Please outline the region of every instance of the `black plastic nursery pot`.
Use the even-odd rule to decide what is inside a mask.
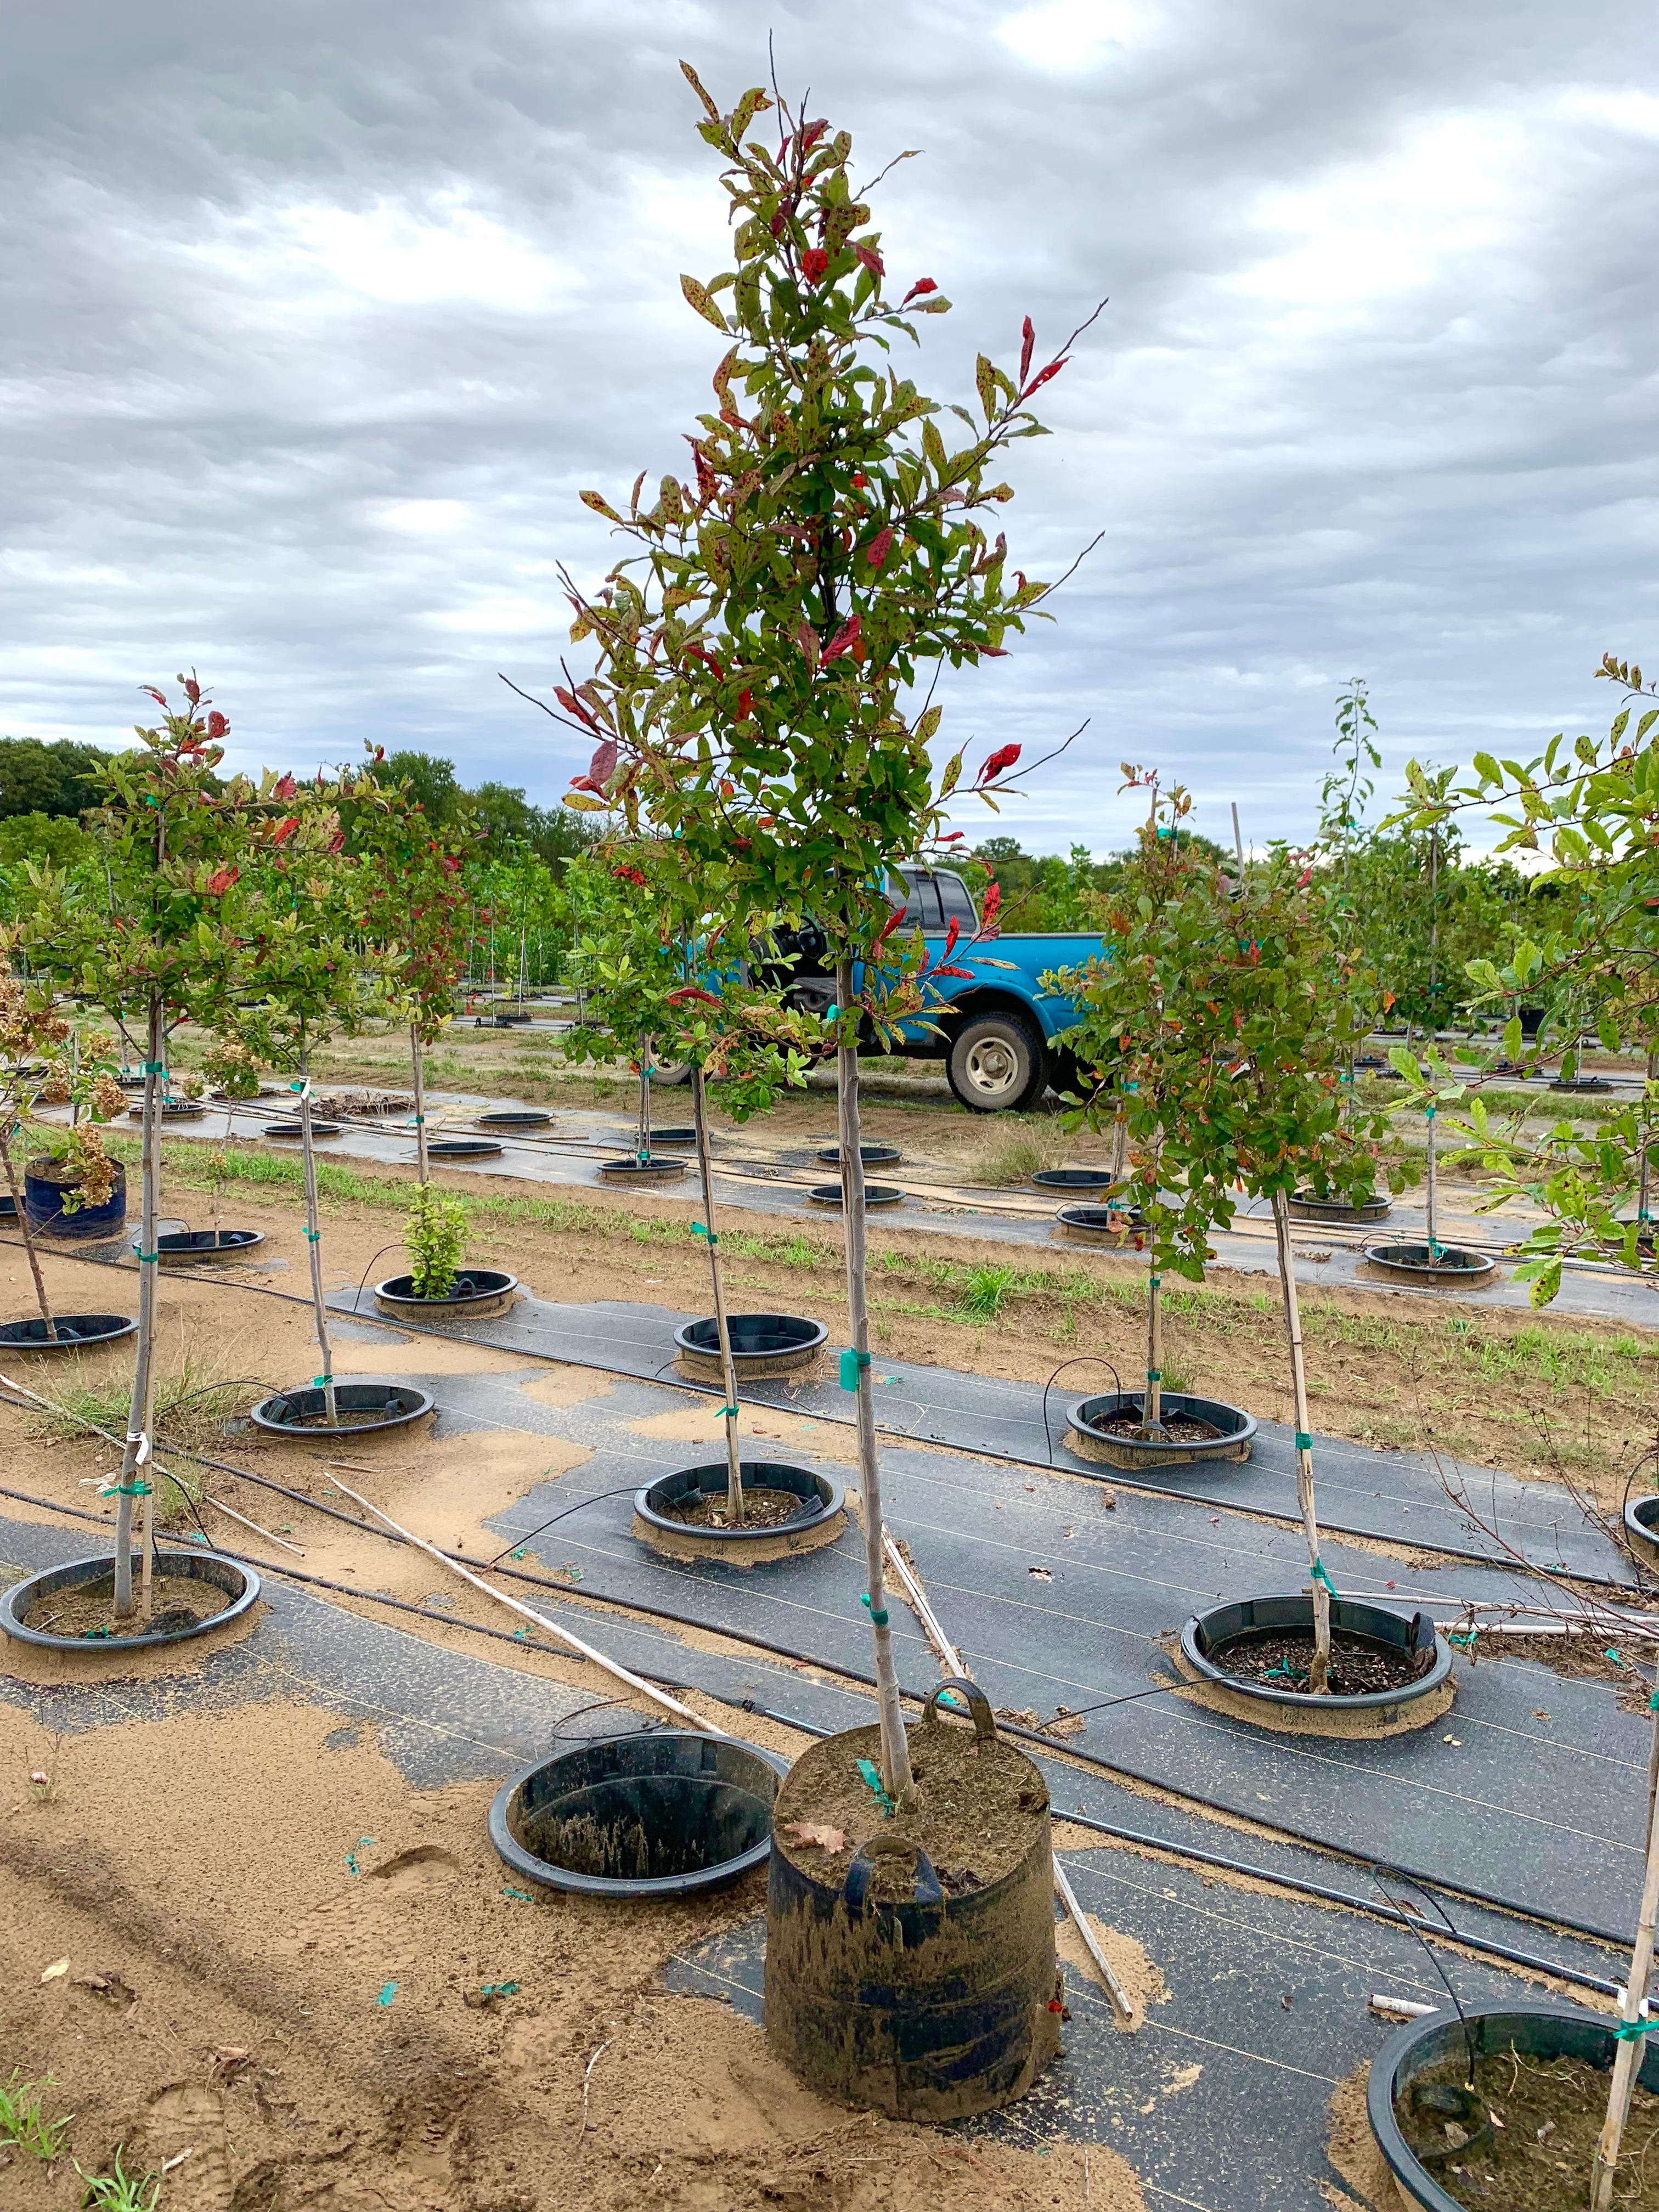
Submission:
[[[663,1158],[653,1155],[642,1161],[632,1157],[601,1161],[597,1170],[605,1181],[623,1184],[648,1185],[680,1180],[686,1171],[687,1161],[678,1158]]]
[[[185,1100],[166,1100],[160,1105],[159,1119],[167,1121],[197,1118],[204,1115],[208,1110],[206,1103]],[[128,1109],[128,1119],[142,1121],[144,1109],[140,1103]]]
[[[1395,1686],[1352,1694],[1316,1694],[1291,1686],[1297,1676],[1287,1673],[1285,1687],[1229,1671],[1224,1659],[1277,1646],[1286,1638],[1312,1638],[1314,1613],[1310,1593],[1248,1597],[1191,1616],[1182,1631],[1176,1653],[1176,1668],[1188,1680],[1203,1685],[1205,1701],[1231,1715],[1280,1732],[1345,1736],[1391,1736],[1428,1726],[1447,1711],[1455,1696],[1451,1649],[1425,1612],[1405,1613],[1365,1601],[1333,1597],[1330,1606],[1333,1636],[1361,1656],[1371,1653],[1395,1664],[1409,1663],[1421,1671]]]
[[[471,1266],[457,1270],[454,1289],[443,1297],[424,1297],[416,1293],[411,1273],[397,1275],[377,1285],[374,1294],[377,1308],[384,1314],[411,1319],[483,1318],[507,1311],[515,1301],[519,1287],[518,1279],[507,1272]]]
[[[501,1859],[518,1877],[544,1887],[621,1901],[679,1899],[726,1887],[764,1863],[769,1855],[772,1809],[787,1762],[758,1747],[680,1730],[649,1730],[590,1743],[526,1768],[497,1792],[488,1817],[490,1840]]]
[[[8,1192],[0,1194],[0,1222],[15,1221],[18,1216],[18,1204],[15,1199]]]
[[[864,1188],[864,1202],[866,1210],[897,1206],[902,1202],[905,1194],[899,1187],[878,1183],[866,1183]],[[844,1202],[842,1184],[837,1182],[811,1186],[806,1194],[809,1202],[832,1210],[841,1210]]]
[[[727,1316],[727,1328],[734,1369],[739,1383],[804,1372],[813,1365],[827,1339],[827,1327],[801,1316],[772,1314],[738,1314]],[[708,1316],[680,1326],[673,1336],[681,1371],[693,1379],[722,1384],[725,1376],[714,1317]]]
[[[1433,1248],[1424,1242],[1396,1243],[1368,1248],[1363,1255],[1366,1264],[1382,1271],[1392,1280],[1440,1288],[1458,1289],[1484,1285],[1492,1279],[1498,1265],[1493,1258],[1469,1249],[1447,1245]]]
[[[1060,1194],[1084,1193],[1104,1188],[1121,1180],[1121,1176],[1109,1166],[1074,1166],[1041,1170],[1034,1172],[1029,1178],[1033,1186],[1042,1190]]]
[[[1592,1075],[1552,1080],[1548,1087],[1553,1092],[1583,1093],[1607,1093],[1615,1087],[1608,1079]]]
[[[659,1551],[682,1559],[713,1559],[744,1569],[825,1547],[836,1541],[846,1524],[844,1487],[832,1477],[786,1463],[766,1462],[744,1462],[741,1470],[745,1492],[791,1493],[799,1504],[789,1520],[725,1526],[687,1520],[684,1512],[701,1498],[725,1498],[728,1486],[728,1468],[723,1461],[679,1470],[638,1490],[635,1497],[632,1533]]]
[[[537,1130],[552,1126],[554,1117],[550,1111],[540,1109],[504,1109],[481,1114],[477,1116],[477,1126],[483,1131],[515,1133]]]
[[[860,1149],[860,1158],[866,1166],[895,1164],[901,1161],[902,1152],[898,1147],[878,1143],[861,1143]],[[838,1166],[841,1161],[841,1146],[836,1143],[817,1148],[816,1157],[820,1162]]]
[[[1659,1493],[1630,1501],[1624,1506],[1623,1528],[1634,1559],[1650,1568],[1659,1569]]]
[[[1373,2136],[1394,2178],[1401,2203],[1429,2212],[1466,2212],[1412,2148],[1401,2124],[1401,2112],[1410,2113],[1413,2085],[1424,2074],[1452,2060],[1467,2064],[1464,2026],[1455,2011],[1446,2009],[1396,2029],[1370,2063],[1366,2108]],[[1499,2010],[1464,2007],[1477,2057],[1516,2055],[1544,2062],[1564,2057],[1580,2060],[1604,2072],[1610,2069],[1617,2046],[1613,2021],[1546,2001],[1516,2001]],[[1659,2093],[1659,2051],[1647,2037],[1637,2078],[1643,2089]]]
[[[695,1125],[672,1125],[665,1127],[653,1128],[652,1140],[653,1146],[696,1146],[696,1132]]]
[[[304,1137],[303,1123],[298,1118],[282,1120],[265,1126],[262,1133],[268,1139],[299,1141]],[[311,1134],[313,1139],[335,1137],[340,1133],[340,1126],[337,1122],[313,1118],[311,1124]]]
[[[903,1832],[916,1814],[884,1822],[872,1795],[860,1827],[848,1828],[841,1853],[798,1840],[800,1825],[817,1826],[826,1802],[845,1804],[847,1774],[879,1758],[879,1729],[871,1725],[817,1742],[792,1767],[775,1807],[764,1973],[765,2033],[769,2048],[812,2091],[851,2106],[876,2108],[903,2119],[936,2123],[1002,2107],[1024,2094],[1058,2051],[1060,2029],[1048,1794],[1040,1770],[998,1734],[984,1693],[966,1681],[940,1683],[908,1739],[913,1764],[925,1784],[930,1769],[948,1773],[956,1796],[977,1790],[1004,1812],[1012,1846],[984,1880],[971,1866],[936,1868],[921,1841]],[[974,1715],[972,1746],[945,1743],[936,1701],[945,1692]]]
[[[161,1265],[239,1258],[264,1241],[264,1233],[248,1230],[220,1229],[169,1232],[158,1236],[157,1246]]]
[[[1370,1224],[1385,1218],[1390,1210],[1391,1200],[1384,1195],[1376,1195],[1357,1204],[1304,1190],[1297,1192],[1288,1201],[1288,1211],[1292,1219],[1335,1225]]]
[[[0,1597],[0,1633],[26,1644],[54,1650],[118,1653],[159,1648],[225,1627],[247,1613],[260,1595],[260,1577],[252,1567],[210,1551],[188,1549],[157,1552],[154,1568],[157,1577],[202,1583],[208,1603],[216,1595],[221,1602],[198,1620],[167,1619],[143,1632],[120,1635],[67,1635],[27,1625],[27,1615],[54,1596],[113,1578],[113,1560],[108,1554],[73,1561],[35,1575],[11,1586]]]
[[[0,1323],[0,1351],[54,1353],[91,1350],[115,1343],[136,1333],[137,1320],[130,1316],[108,1314],[58,1314],[52,1317],[57,1336],[49,1334],[45,1319],[40,1315]]]
[[[492,1139],[477,1138],[440,1138],[428,1141],[426,1149],[428,1160],[441,1163],[501,1156],[503,1150],[501,1143]]]
[[[79,1189],[81,1178],[77,1170],[47,1156],[26,1163],[24,1173],[24,1201],[28,1226],[35,1235],[74,1241],[100,1242],[120,1233],[126,1221],[126,1181],[125,1169],[119,1163],[113,1164],[114,1186],[111,1197],[101,1204],[82,1206],[71,1213],[64,1212],[64,1200]]]
[[[1249,1459],[1259,1424],[1238,1407],[1182,1393],[1164,1391],[1160,1400],[1164,1423],[1173,1431],[1160,1438],[1120,1432],[1111,1425],[1132,1417],[1139,1422],[1143,1403],[1140,1393],[1121,1392],[1102,1394],[1078,1401],[1068,1409],[1068,1445],[1077,1455],[1129,1471],[1155,1474],[1160,1468],[1200,1462],[1243,1462]],[[1215,1433],[1208,1437],[1197,1434],[1190,1424],[1202,1424]]]
[[[1144,1249],[1146,1219],[1139,1208],[1126,1209],[1105,1205],[1077,1204],[1059,1208],[1054,1218],[1058,1234],[1073,1241],[1138,1250]]]
[[[325,1395],[321,1386],[306,1386],[270,1395],[256,1404],[249,1415],[256,1428],[268,1435],[302,1439],[314,1437],[356,1438],[407,1429],[433,1414],[435,1402],[431,1395],[410,1384],[374,1378],[340,1379],[334,1384],[337,1411],[343,1418],[331,1428],[325,1424]]]

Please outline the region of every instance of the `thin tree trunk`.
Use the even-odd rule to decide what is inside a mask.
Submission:
[[[691,1093],[717,1336],[721,1362],[725,1403],[723,1413],[728,1475],[727,1516],[731,1525],[740,1525],[744,1520],[744,1487],[739,1450],[737,1381],[725,1303],[714,1212],[711,1163],[708,1139],[704,1077],[701,1064],[694,1063],[691,1073]]]
[[[1635,2032],[1622,2036],[1617,2044],[1607,2110],[1593,2163],[1589,2194],[1590,2212],[1608,2212],[1632,2093],[1647,2044],[1644,2033]],[[1641,2021],[1652,1970],[1656,1926],[1659,1915],[1659,1821],[1655,1820],[1650,1795],[1644,1883],[1637,1930],[1621,2010],[1621,2029]],[[1654,1714],[1654,1727],[1659,1735],[1659,1713]],[[1650,1773],[1659,1768],[1658,1751]]]
[[[1641,1142],[1638,1224],[1646,1224],[1650,1217],[1649,1207],[1650,1186],[1650,1105],[1647,1092],[1656,1079],[1656,1069],[1659,1065],[1659,1054],[1650,1048],[1647,1054],[1644,1102],[1640,1124]]]
[[[161,1063],[165,1042],[163,1013],[159,997],[152,997],[149,1011],[141,1145],[141,1224],[138,1253],[139,1279],[137,1342],[125,1442],[117,1488],[113,1615],[118,1620],[130,1616],[134,1609],[132,1583],[132,1509],[134,1498],[148,1482],[147,1468],[151,1453],[147,1419],[153,1398],[156,1257],[154,1163],[158,1142]]]
[[[1147,1358],[1140,1428],[1138,1433],[1145,1438],[1161,1437],[1164,1433],[1162,1420],[1162,1337],[1161,1278],[1155,1253],[1149,1265],[1147,1316]]]
[[[1437,1236],[1437,1213],[1436,1112],[1435,1105],[1431,1103],[1426,1109],[1425,1225],[1430,1261],[1438,1259],[1441,1250]]]
[[[311,1097],[305,1053],[301,1051],[301,1079],[299,1088],[307,1228],[315,1330],[321,1358],[321,1370],[319,1381],[323,1390],[326,1420],[330,1427],[337,1426],[338,1417],[322,1271],[316,1169],[312,1127]]]
[[[866,1559],[866,1597],[872,1620],[880,1727],[884,1787],[896,1803],[908,1796],[913,1787],[908,1750],[902,1715],[884,1590],[883,1547],[883,1511],[870,1360],[866,1278],[865,1182],[862,1161],[856,1026],[849,1042],[839,1045],[837,1055],[839,1140],[851,1351],[843,1363],[843,1383],[848,1365],[854,1370],[858,1437]],[[856,1021],[850,957],[842,957],[836,964],[837,1003],[842,1014]]]
[[[643,1165],[650,1159],[651,1128],[650,1079],[653,1062],[653,1040],[648,1034],[641,1033],[639,1042],[639,1068],[640,1084],[636,1128],[636,1159]]]
[[[423,1186],[428,1182],[429,1171],[424,1109],[423,1054],[417,1024],[411,1022],[410,1029],[417,1152],[417,1182]]]
[[[149,1334],[153,1350],[146,1365],[142,1432],[153,1440],[156,1364],[153,1348],[159,1272],[160,1166],[161,1121],[167,1094],[164,1085],[157,1110],[157,1124],[152,1141],[144,1147],[142,1214],[143,1249],[157,1256],[140,1264],[141,1315],[147,1299],[149,1309]],[[146,1620],[152,1610],[157,1485],[147,1469],[141,1514],[141,1604]],[[153,1060],[166,1056],[168,1042],[164,1009],[161,1009],[151,1035],[150,1056]]]
[[[1310,1688],[1316,1694],[1328,1692],[1331,1649],[1330,1593],[1323,1577],[1313,1480],[1311,1439],[1298,1296],[1294,1273],[1290,1218],[1285,1193],[1273,1193],[1273,1206],[1293,1386],[1297,1495],[1309,1553],[1315,1648]]]
[[[48,1340],[57,1342],[58,1334],[46,1291],[33,1231],[27,1216],[24,1193],[20,1188],[13,1160],[9,1133],[0,1133],[0,1158],[22,1239]]]

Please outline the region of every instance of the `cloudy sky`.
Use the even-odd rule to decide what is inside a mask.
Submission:
[[[1024,312],[1058,339],[1104,294],[1111,304],[1048,398],[1055,436],[1019,447],[1008,527],[1018,565],[1051,576],[1101,532],[1085,572],[1010,659],[946,684],[947,735],[1046,745],[1088,715],[1091,729],[1005,823],[1035,850],[1123,841],[1119,761],[1155,762],[1198,793],[1200,825],[1222,836],[1232,798],[1255,839],[1310,828],[1340,683],[1369,678],[1394,786],[1405,757],[1532,750],[1557,728],[1605,726],[1609,702],[1589,679],[1604,647],[1656,661],[1654,240],[1659,236],[1659,36],[1650,0],[58,0],[10,13],[1,85],[0,732],[118,741],[136,715],[135,686],[196,665],[232,716],[240,764],[349,757],[361,738],[428,748],[550,800],[580,764],[575,745],[496,681],[545,684],[564,641],[555,564],[599,573],[609,544],[576,494],[676,467],[720,341],[683,305],[676,278],[725,267],[725,204],[676,58],[690,57],[725,107],[762,76],[770,27],[783,80],[855,137],[866,173],[914,146],[878,203],[890,272],[935,277],[957,308],[924,329],[923,387],[960,397],[979,346],[1007,362]]]

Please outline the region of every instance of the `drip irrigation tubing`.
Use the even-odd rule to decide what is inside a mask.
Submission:
[[[1449,1921],[1444,1929],[1389,1903],[1074,1811],[1059,1817],[1111,1839],[1190,1863],[1255,1881],[1407,1929],[1420,1937],[1452,1943],[1523,1969],[1542,1972],[1613,1998],[1619,1995],[1621,1984],[1457,1928]],[[383,1607],[444,1626],[563,1659],[570,1655],[525,1635],[464,1620],[440,1609],[227,1551],[224,1555],[286,1581]],[[704,1687],[641,1671],[641,1678],[671,1692],[702,1696],[819,1741],[835,1732],[820,1724],[773,1709],[751,1698],[732,1698]],[[1545,1920],[1471,1891],[1452,1891],[1452,1894],[1510,1916],[1607,1942],[1619,1940],[1567,1921]],[[58,1505],[0,1485],[0,1496],[105,1527],[105,1517],[73,1506]],[[1002,1731],[1042,1745],[1034,1732],[1005,1724]],[[1407,1872],[1362,1859],[1357,1863],[1395,1874]],[[1410,1875],[1406,1875],[1431,1894],[1432,1886]],[[926,1703],[921,1694],[905,1692],[916,1705]],[[601,1705],[627,1704],[625,1699],[604,1699]]]
[[[392,1321],[355,1307],[346,1311],[335,1309],[340,1318],[397,1335],[422,1336],[497,1352],[504,1350],[529,1362],[579,1367],[624,1381],[645,1382],[692,1395],[720,1399],[721,1388],[666,1374],[672,1359],[649,1378],[574,1352],[547,1352],[528,1346],[502,1346],[459,1331],[402,1319]],[[209,1271],[174,1267],[168,1279],[262,1295],[310,1309],[310,1297],[249,1281],[226,1270]],[[1301,1515],[1211,1493],[1178,1492],[1185,1502],[1302,1530]],[[1087,1481],[1103,1480],[1084,1468],[1067,1468],[988,1445],[949,1445],[964,1456],[1018,1468],[1079,1475]],[[1513,1562],[1477,1551],[1413,1535],[1409,1540],[1415,1550],[1465,1565],[1514,1571]],[[1637,1586],[1576,1569],[1559,1578],[1629,1599]],[[1154,1484],[1137,1482],[1132,1474],[1113,1468],[1111,1487],[1160,1500],[1173,1493]],[[1335,1535],[1351,1538],[1361,1549],[1391,1540],[1376,1530],[1358,1529],[1322,1517],[1322,1524]],[[66,1250],[55,1257],[123,1273],[129,1272],[125,1261]],[[878,1422],[877,1433],[902,1446],[939,1443]],[[818,1410],[811,1419],[846,1428],[855,1425],[854,1417]],[[739,1401],[766,1412],[789,1411],[768,1399],[742,1396]],[[177,1446],[169,1446],[180,1457],[196,1456]]]
[[[1338,1856],[1374,1871],[1401,1875],[1431,1893],[1437,1891],[1517,1918],[1601,1942],[1628,1948],[1628,1938],[1604,1927],[1540,1911],[1344,1847],[1335,1847],[1300,1828],[1251,1817],[1280,1839],[1328,1857]],[[1229,1810],[1199,1794],[1119,1768],[1111,1762],[1072,1746],[1058,1747],[1041,1731],[1003,1721],[1003,1732],[1036,1747],[1038,1751],[1102,1776],[1116,1784],[1152,1781],[1178,1803],[1231,1819]],[[586,1588],[580,1589],[520,1569],[502,1565],[493,1570],[501,1576],[559,1598],[622,1614],[637,1615],[683,1630],[688,1624],[673,1610]],[[727,1626],[714,1632],[729,1642],[838,1678],[873,1697],[875,1678],[843,1664]],[[363,1532],[398,1546],[405,1540],[269,1479],[215,1462],[228,1471]],[[77,1517],[99,1518],[0,1485],[0,1494],[49,1511],[74,1511]],[[919,1707],[926,1704],[928,1692],[902,1686],[902,1694]],[[488,1564],[446,1551],[442,1556],[471,1568]],[[332,1583],[345,1595],[368,1598],[374,1594]],[[283,1576],[291,1571],[273,1565],[268,1571]],[[257,1559],[248,1562],[266,1572],[265,1563]]]

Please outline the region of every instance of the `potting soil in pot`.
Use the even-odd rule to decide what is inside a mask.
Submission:
[[[140,1610],[118,1622],[113,1617],[113,1570],[109,1576],[58,1590],[39,1599],[24,1617],[24,1626],[36,1631],[70,1638],[101,1639],[105,1635],[119,1636],[175,1632],[192,1626],[223,1610],[229,1601],[226,1593],[204,1580],[190,1577],[157,1576],[153,1582],[152,1611],[147,1620]],[[135,1564],[135,1591],[138,1583]]]
[[[781,1526],[811,1508],[817,1502],[791,1492],[744,1486],[743,1527],[763,1528]],[[692,1528],[721,1528],[734,1525],[728,1518],[726,1492],[701,1492],[663,1510],[666,1516]]]
[[[1467,2123],[1414,2104],[1410,2089],[1395,2105],[1395,2117],[1409,2145],[1448,2194],[1475,2212],[1577,2212],[1588,2206],[1592,2159],[1607,2108],[1611,2075],[1581,2060],[1565,2057],[1545,2060],[1510,2051],[1478,2057],[1474,2087],[1499,2126],[1462,2156],[1456,2147],[1468,2135]],[[1615,2212],[1659,2212],[1659,2096],[1637,2087],[1633,2092],[1613,2200]],[[1463,2088],[1468,2083],[1467,2059],[1461,2050],[1455,2057],[1415,2076],[1413,2085]]]
[[[1188,1413],[1165,1410],[1160,1415],[1161,1425],[1167,1438],[1172,1443],[1195,1443],[1217,1440],[1222,1433],[1214,1425]],[[1143,1423],[1139,1413],[1127,1411],[1093,1422],[1091,1425],[1103,1434],[1132,1439],[1143,1437]]]
[[[946,1724],[910,1729],[908,1736],[916,1791],[913,1805],[887,1819],[859,1762],[880,1763],[879,1729],[873,1726],[838,1735],[807,1750],[791,1771],[775,1814],[775,1836],[792,1860],[822,1883],[840,1881],[860,1845],[878,1833],[918,1843],[927,1853],[947,1895],[963,1895],[1010,1875],[1031,1849],[1034,1829],[1048,1818],[1048,1796],[1023,1753],[999,1738],[980,1742],[969,1727]],[[867,1894],[877,1902],[903,1903],[914,1895],[915,1868],[904,1855],[878,1858]],[[842,1848],[799,1839],[802,1825],[841,1836]]]
[[[1433,1664],[1434,1652],[1413,1653],[1334,1628],[1328,1688],[1336,1696],[1356,1696],[1401,1688],[1418,1678]],[[1209,1659],[1228,1674],[1268,1687],[1300,1692],[1308,1690],[1315,1647],[1311,1634],[1291,1632],[1247,1638],[1210,1651]]]

